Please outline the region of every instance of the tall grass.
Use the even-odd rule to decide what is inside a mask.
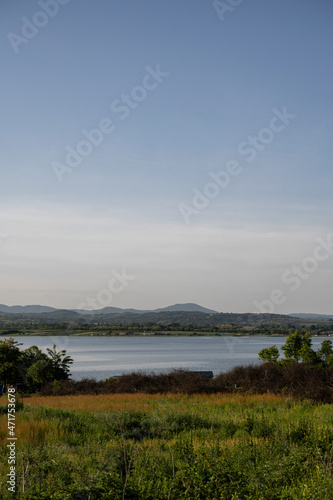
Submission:
[[[109,410],[113,411],[128,410],[153,411],[156,408],[168,408],[172,407],[177,411],[182,411],[190,406],[191,408],[202,407],[206,405],[210,407],[225,405],[244,406],[251,406],[271,402],[275,402],[281,404],[285,404],[286,399],[284,396],[267,393],[254,395],[242,394],[202,394],[198,395],[176,394],[136,394],[124,393],[126,394],[99,395],[53,396],[35,396],[25,398],[25,403],[31,406],[40,406],[67,409],[79,409],[89,411],[98,411]]]
[[[50,499],[102,499],[138,499],[147,500],[196,499],[330,499],[333,491],[333,406],[268,394],[258,395],[217,394],[205,395],[170,394],[166,395],[133,394],[93,396],[27,398],[23,409],[17,415],[17,483],[18,497],[25,500]],[[5,479],[8,469],[6,458],[6,417],[4,413],[0,418],[0,498],[6,500],[14,497],[6,490]],[[23,494],[23,477],[26,490]]]

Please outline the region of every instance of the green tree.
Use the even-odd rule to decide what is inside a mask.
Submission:
[[[58,352],[56,350],[56,345],[53,345],[53,349],[47,349],[48,355],[51,361],[52,367],[53,379],[58,380],[67,379],[69,378],[70,370],[69,365],[73,363],[73,359],[66,354],[66,349]]]
[[[303,335],[297,331],[294,333],[289,335],[285,343],[281,348],[284,352],[285,358],[285,362],[299,362],[302,358],[302,353],[307,356],[310,356],[311,344],[312,344],[311,339],[311,334],[312,333],[308,332]]]
[[[22,361],[25,365],[25,366],[29,367],[39,360],[48,359],[48,356],[40,350],[37,346],[33,345],[23,351],[22,352]]]
[[[40,381],[40,374],[37,378],[36,373],[37,367],[46,362],[50,363],[48,356],[44,353],[36,346],[31,346],[21,352],[21,362],[19,368],[22,379],[24,383],[28,385],[31,390],[36,391],[44,381]],[[35,369],[32,367],[39,362]]]
[[[28,368],[26,376],[28,381],[29,387],[32,391],[36,391],[40,389],[42,385],[54,379],[53,374],[53,370],[52,363],[50,359],[40,359],[37,361]]]
[[[300,351],[301,359],[303,363],[314,366],[319,366],[321,362],[320,356],[319,356],[317,352],[312,349],[309,345],[305,344],[303,344]]]
[[[68,379],[70,371],[69,365],[73,363],[73,359],[67,355],[65,349],[57,353],[55,344],[52,349],[47,349],[48,354],[43,353],[37,346],[32,346],[22,351],[21,352],[18,346],[23,344],[18,344],[13,338],[0,341],[0,383],[4,385],[17,383],[22,381],[28,385],[32,390],[36,390],[49,381],[56,380]]]
[[[321,347],[318,351],[318,355],[322,363],[327,366],[333,366],[333,348],[332,341],[330,340],[325,340],[321,343]]]
[[[4,385],[10,384],[14,384],[20,380],[21,380],[19,369],[20,364],[21,352],[18,346],[21,345],[12,338],[0,341],[0,383]]]
[[[259,357],[262,361],[283,364],[295,362],[302,362],[320,368],[326,368],[333,365],[333,346],[332,341],[326,340],[321,343],[321,348],[317,351],[313,350],[312,347],[311,333],[309,332],[303,334],[297,331],[289,335],[285,343],[281,348],[286,357],[278,362],[279,353],[278,349],[275,345],[269,348],[262,349],[259,353]]]
[[[262,349],[259,353],[259,357],[262,361],[267,362],[273,363],[277,363],[277,361],[279,356],[279,352],[278,348],[275,345],[268,348],[266,348]]]

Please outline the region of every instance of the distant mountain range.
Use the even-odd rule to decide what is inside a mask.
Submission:
[[[21,314],[31,314],[46,313],[56,311],[57,309],[51,307],[45,306],[36,305],[18,306],[8,306],[1,304],[0,305],[0,312],[8,313]]]
[[[193,303],[186,303],[184,304],[177,304],[153,310],[148,310],[126,309],[114,307],[106,307],[94,310],[72,309],[59,309],[46,306],[35,305],[19,306],[7,306],[0,303],[0,312],[6,313],[23,314],[35,314],[50,313],[60,311],[63,313],[66,311],[87,315],[104,314],[120,314],[127,313],[140,314],[164,312],[172,312],[176,311],[189,312],[200,312],[208,314],[215,314],[218,312]]]
[[[216,326],[225,325],[261,327],[281,326],[294,328],[313,323],[329,322],[333,317],[329,315],[309,314],[304,313],[288,315],[263,313],[220,313],[192,303],[176,304],[163,308],[152,310],[125,309],[113,307],[107,307],[97,310],[76,310],[58,309],[46,306],[35,305],[23,306],[12,306],[0,305],[0,321],[17,321],[23,323],[27,321],[52,324],[64,323],[78,324],[82,323],[91,324],[143,324],[147,323],[166,325],[170,324],[208,326]]]
[[[74,309],[62,309],[39,305],[11,306],[0,304],[0,313],[27,314],[61,313],[63,315],[67,313],[77,313],[83,315],[101,315],[120,314],[131,313],[136,315],[141,314],[172,312],[198,312],[208,314],[218,314],[218,311],[206,308],[194,303],[185,303],[183,304],[176,304],[161,308],[150,310],[142,310],[129,308],[106,307],[99,309],[92,310]],[[328,320],[333,319],[333,315],[318,314],[312,313],[292,313],[284,316],[310,320]],[[240,313],[232,313],[236,315]]]

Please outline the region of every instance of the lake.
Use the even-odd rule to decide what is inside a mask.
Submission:
[[[135,337],[76,337],[70,336],[40,337],[13,337],[22,344],[21,349],[36,345],[45,352],[55,344],[58,351],[65,349],[75,362],[71,366],[71,376],[75,381],[86,377],[101,380],[111,376],[136,371],[141,371],[161,373],[181,368],[185,369],[202,371],[211,370],[216,375],[221,372],[227,371],[238,365],[259,364],[258,353],[261,349],[275,345],[280,348],[286,342],[286,337],[235,337],[231,336],[183,337],[153,337],[149,336]],[[312,342],[314,348],[318,348],[323,340],[332,339],[328,337],[313,337]]]

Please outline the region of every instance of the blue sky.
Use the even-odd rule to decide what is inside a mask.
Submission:
[[[39,303],[56,307],[75,307],[107,290],[100,306],[155,308],[178,302],[196,302],[221,311],[258,312],[258,301],[276,313],[307,312],[333,313],[330,299],[333,255],[314,263],[317,239],[330,237],[332,213],[332,106],[333,102],[332,31],[333,4],[328,0],[261,1],[253,0],[219,2],[231,7],[222,15],[211,1],[121,1],[58,0],[34,2],[3,0],[0,9],[1,105],[2,115],[0,134],[2,173],[0,188],[0,302],[10,305]],[[133,277],[118,293],[111,293],[107,285],[114,270],[124,270]],[[304,273],[296,291],[281,278],[296,265],[309,268],[311,258],[313,270]],[[212,181],[211,173],[226,172],[232,161],[235,167],[226,184],[207,187]],[[106,123],[109,131],[94,136],[97,144],[81,146],[88,133]],[[75,168],[65,159],[68,151],[82,152]],[[271,303],[271,293],[277,289],[284,293],[279,303]],[[202,195],[200,209],[193,199],[199,191]],[[281,114],[290,118],[271,120]]]

